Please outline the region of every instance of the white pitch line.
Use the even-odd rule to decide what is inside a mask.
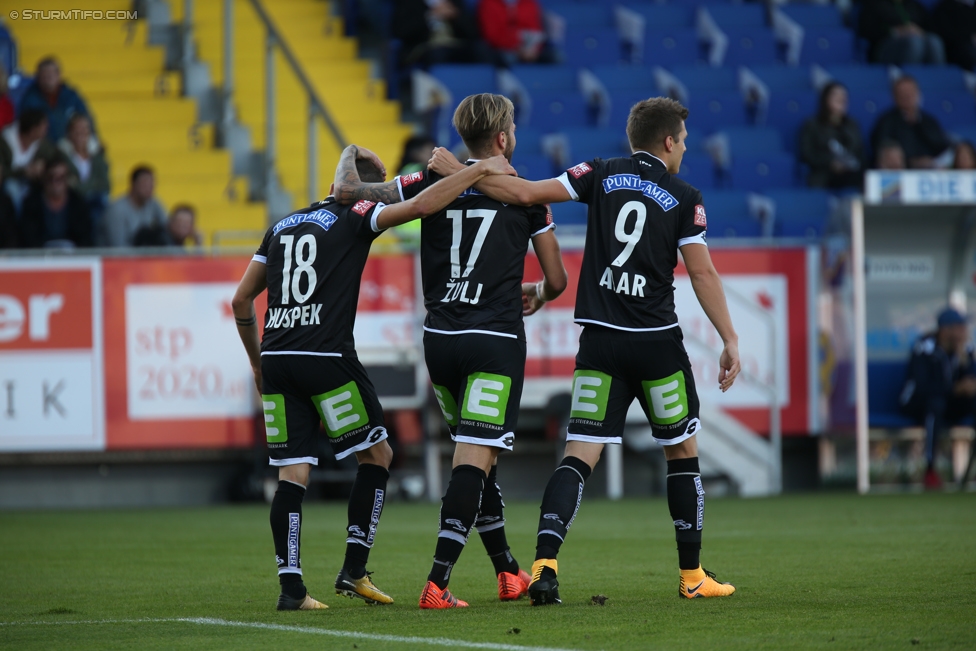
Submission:
[[[491,650],[496,651],[574,651],[569,649],[565,649],[460,640],[445,638],[430,638],[367,633],[319,628],[314,627],[252,622],[233,621],[214,618],[141,618],[131,619],[20,622],[0,622],[0,626],[65,625],[91,625],[157,623],[188,623],[202,625],[257,629],[320,635],[335,637],[407,644],[422,644],[447,647]]]

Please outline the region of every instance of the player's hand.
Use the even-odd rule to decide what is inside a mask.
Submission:
[[[257,389],[258,394],[262,396],[262,372],[260,366],[256,367],[252,367],[252,371],[254,376],[255,385]]]
[[[357,146],[358,151],[357,155],[357,159],[361,159],[368,160],[378,167],[381,172],[383,177],[385,178],[387,173],[385,166],[378,156],[377,154],[365,148]]]
[[[446,177],[463,170],[465,166],[459,162],[453,154],[445,148],[439,147],[434,149],[427,168],[443,177]]]
[[[516,175],[516,171],[511,165],[507,158],[502,155],[498,155],[481,161],[488,175]]]
[[[538,295],[538,283],[522,283],[522,290],[523,316],[529,316],[535,313],[542,308],[545,303]]]
[[[719,369],[718,379],[720,390],[724,393],[731,387],[740,371],[740,362],[737,342],[729,342],[725,346],[721,354],[719,362],[720,370]]]

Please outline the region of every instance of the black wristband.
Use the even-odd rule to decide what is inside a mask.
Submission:
[[[236,324],[239,326],[250,326],[256,324],[256,316],[251,316],[251,317],[244,319],[239,318],[235,318]]]

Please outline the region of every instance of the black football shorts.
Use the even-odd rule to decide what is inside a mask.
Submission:
[[[477,333],[452,335],[424,332],[425,359],[436,399],[448,424],[454,441],[500,448],[511,451],[513,447],[523,384],[526,355],[526,343],[515,338]]]
[[[318,465],[318,438],[321,423],[336,458],[341,459],[358,451],[366,449],[387,438],[382,409],[373,386],[363,366],[356,357],[341,357],[286,354],[262,356],[262,397],[271,466],[283,466],[304,463]]]
[[[581,335],[574,376],[571,409],[567,440],[600,443],[621,443],[627,412],[634,398],[638,399],[652,429],[655,440],[662,445],[678,444],[694,435],[700,427],[698,398],[690,361],[683,345],[683,337],[679,327],[649,332],[626,332],[604,327],[587,325]]]

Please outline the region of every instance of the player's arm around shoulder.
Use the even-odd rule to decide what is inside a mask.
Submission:
[[[728,308],[721,279],[711,260],[708,248],[704,243],[694,242],[681,246],[680,250],[694,290],[704,311],[724,342],[724,348],[720,358],[718,382],[722,391],[727,391],[732,385],[740,369],[737,334],[734,329]]]
[[[410,200],[390,206],[377,206],[378,215],[374,213],[374,218],[378,231],[434,214],[445,208],[450,203],[462,192],[484,177],[491,175],[505,175],[515,171],[503,156],[497,156],[480,161],[426,188]]]
[[[561,255],[559,244],[553,228],[549,228],[533,236],[532,243],[543,272],[544,278],[540,282],[523,283],[523,315],[528,316],[538,311],[545,303],[555,299],[564,292],[568,284],[568,276]]]
[[[359,201],[364,200],[387,204],[392,204],[402,201],[402,195],[396,180],[379,183],[366,183],[361,180],[356,165],[356,159],[363,159],[372,161],[385,176],[386,170],[379,158],[373,152],[355,145],[350,145],[343,150],[336,169],[336,173],[333,185],[333,195],[340,204],[344,205],[353,204]]]
[[[557,179],[551,179],[540,181],[528,181],[513,175],[509,176],[496,175],[482,180],[475,184],[476,189],[490,198],[500,202],[512,205],[530,206],[539,204],[565,202],[572,199],[569,193]],[[433,153],[428,168],[440,175],[446,177],[459,172],[465,168],[449,151],[443,148],[436,148]]]
[[[254,305],[254,299],[266,289],[266,263],[257,259],[252,259],[245,272],[232,300],[232,307],[235,317],[238,333],[246,351],[253,371],[258,392],[261,393],[261,372],[260,341]]]

